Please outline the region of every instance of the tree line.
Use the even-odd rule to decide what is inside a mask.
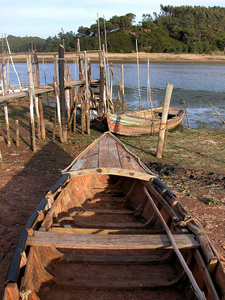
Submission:
[[[54,36],[43,39],[36,37],[21,37],[7,36],[12,52],[22,52],[35,49],[39,52],[57,52],[59,44],[64,43],[66,52],[72,52],[77,50],[77,40],[80,39],[80,46],[81,50],[95,50],[99,49],[99,31],[100,33],[101,43],[105,45],[105,34],[107,37],[107,44],[108,52],[127,53],[136,51],[136,39],[138,42],[139,51],[150,52],[189,53],[209,53],[217,51],[225,51],[225,8],[216,6],[212,7],[196,6],[166,6],[160,5],[160,13],[146,14],[142,14],[142,20],[136,24],[136,15],[131,13],[121,16],[114,16],[107,20],[101,18],[89,27],[80,26],[75,34],[73,31],[64,33],[63,31]]]

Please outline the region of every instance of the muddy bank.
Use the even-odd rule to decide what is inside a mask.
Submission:
[[[151,53],[139,52],[138,55],[140,62],[145,61],[146,62],[148,58],[151,63],[156,62],[180,62],[201,63],[199,62],[205,63],[209,62],[210,63],[225,63],[225,54],[190,54],[186,53],[182,54],[164,53]],[[110,62],[116,62],[114,61],[120,62],[124,61],[129,62],[136,62],[137,58],[136,53],[108,53],[108,58]],[[51,62],[54,60],[54,56],[58,53],[42,53],[44,54],[39,53],[38,56],[41,61],[43,56],[46,62]],[[13,58],[15,62],[26,62],[26,55],[22,54],[16,54]],[[99,61],[98,53],[87,53],[87,56],[93,61]],[[73,61],[76,54],[70,53],[66,53],[66,57],[68,62]]]

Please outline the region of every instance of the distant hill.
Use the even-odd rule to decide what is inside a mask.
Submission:
[[[78,37],[80,41],[81,50],[94,50],[99,49],[98,27],[100,29],[101,43],[105,44],[105,32],[107,32],[107,42],[108,52],[127,53],[136,51],[136,40],[137,38],[139,51],[149,52],[184,53],[198,53],[225,52],[225,7],[183,6],[166,6],[160,5],[161,10],[159,14],[143,14],[141,23],[135,24],[135,14],[129,13],[123,16],[112,16],[109,20],[99,19],[99,27],[97,22],[89,27],[79,26],[77,34],[71,31],[66,33],[61,32],[53,37],[49,37],[45,40],[37,37],[20,37],[8,36],[8,38],[12,52],[23,52],[33,48],[40,52],[44,51],[49,52],[58,51],[58,47],[60,43],[64,43],[67,52],[76,51]]]

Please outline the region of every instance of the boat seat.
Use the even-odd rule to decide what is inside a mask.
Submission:
[[[57,232],[53,232],[33,231],[33,235],[29,236],[27,240],[27,245],[32,246],[47,246],[59,248],[96,249],[154,249],[163,248],[172,249],[172,246],[167,235],[166,234],[148,235],[140,235],[136,234],[132,235],[104,235],[82,234],[78,234]],[[177,234],[173,235],[177,245],[179,249],[188,248],[198,248],[200,245],[198,241],[195,238],[193,234]]]

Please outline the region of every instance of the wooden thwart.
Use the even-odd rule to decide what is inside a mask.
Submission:
[[[134,235],[130,236],[126,235],[103,235],[81,234],[60,233],[52,232],[48,232],[34,231],[34,235],[28,237],[27,241],[27,245],[32,246],[50,246],[60,248],[68,248],[99,249],[150,249],[167,248],[171,250],[172,246],[167,235]],[[174,238],[179,249],[188,248],[199,248],[199,242],[195,240],[194,235],[188,234],[183,235],[174,235]]]

